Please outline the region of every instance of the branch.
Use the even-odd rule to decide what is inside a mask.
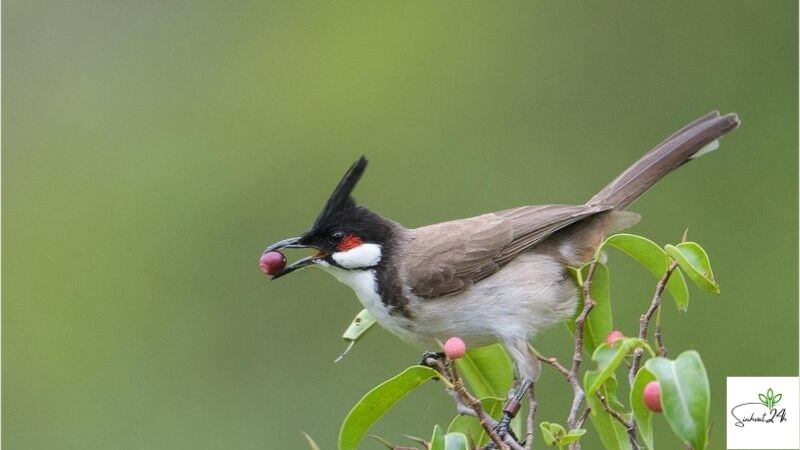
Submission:
[[[672,274],[677,267],[677,262],[673,262],[669,267],[664,275],[657,284],[650,306],[646,312],[640,317],[639,338],[645,340],[647,339],[648,329],[650,321],[653,315],[660,307],[664,290]],[[642,348],[637,348],[634,353],[629,373],[629,383],[632,385],[639,368],[644,351]],[[659,345],[659,353],[663,347]],[[660,336],[660,328],[659,333]]]
[[[537,401],[535,400],[534,387],[532,383],[528,390],[529,408],[526,424],[527,431],[526,436],[526,441],[524,450],[531,450],[533,442],[534,434],[534,419],[537,408]]]
[[[640,317],[639,338],[645,340],[647,339],[648,329],[650,321],[654,313],[658,310],[658,316],[655,334],[655,338],[659,356],[666,355],[666,349],[663,344],[663,338],[661,334],[660,323],[660,308],[664,291],[671,276],[677,267],[677,262],[673,261],[662,278],[658,281],[649,309]],[[644,352],[643,348],[637,348],[634,352],[628,376],[630,386],[633,386],[634,381],[640,366],[642,357]],[[628,431],[632,444],[634,444],[637,425],[635,419],[631,419],[631,426]]]
[[[567,422],[569,428],[574,429],[577,422],[578,412],[583,402],[585,394],[577,380],[578,371],[582,362],[583,343],[584,333],[584,324],[595,303],[591,296],[590,289],[597,262],[596,258],[590,266],[582,287],[583,291],[584,307],[580,314],[575,321],[575,342],[571,368],[570,368],[567,378],[573,388],[574,397]]]
[[[458,375],[455,364],[449,360],[446,367],[438,358],[435,362],[445,376],[449,376],[453,386],[453,389],[457,394],[474,412],[476,417],[481,425],[499,450],[524,450],[518,445],[509,448],[508,440],[503,440],[495,433],[494,428],[497,422],[484,412],[479,399],[478,399],[468,392],[462,381]]]
[[[597,395],[605,411],[607,412],[624,426],[629,436],[629,439],[633,450],[640,450],[640,446],[636,434],[636,428],[635,421],[632,419],[629,421],[620,413],[612,408],[607,402],[606,398],[598,393]]]

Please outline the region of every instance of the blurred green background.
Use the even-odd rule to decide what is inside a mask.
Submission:
[[[666,341],[672,356],[689,347],[701,351],[712,381],[713,448],[724,448],[725,376],[797,375],[798,359],[797,242],[797,3],[793,1],[639,2],[361,2],[67,1],[11,0],[3,2],[3,217],[3,445],[9,449],[258,449],[305,448],[300,431],[311,433],[324,449],[333,449],[340,422],[354,402],[371,387],[419,359],[420,352],[377,329],[339,365],[332,362],[344,346],[339,336],[360,307],[350,290],[322,272],[309,271],[271,284],[258,270],[257,260],[266,244],[304,231],[345,169],[362,152],[373,161],[356,194],[360,202],[411,227],[525,204],[582,202],[669,133],[713,108],[738,112],[744,124],[713,153],[669,176],[632,208],[645,217],[633,231],[663,243],[677,241],[685,229],[709,250],[723,293],[718,299],[694,290],[689,312],[679,315],[669,303],[664,317]],[[454,408],[439,386],[431,383],[386,416],[374,431],[399,443],[402,433],[427,436],[435,423],[447,425]],[[612,253],[610,264],[617,327],[631,335],[652,294],[654,279],[634,263]],[[568,409],[568,386],[552,371],[546,371],[539,388],[540,420],[563,421]],[[559,325],[541,336],[536,345],[545,353],[567,357],[572,340]],[[655,439],[666,448],[679,448],[661,421]]]

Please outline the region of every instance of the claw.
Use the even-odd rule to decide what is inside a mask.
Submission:
[[[421,365],[436,369],[436,361],[440,360],[444,358],[444,353],[440,352],[426,351],[422,356],[419,365]]]

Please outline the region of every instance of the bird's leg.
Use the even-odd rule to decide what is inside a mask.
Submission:
[[[529,379],[523,379],[517,386],[512,389],[512,392],[507,401],[503,409],[503,415],[493,430],[501,437],[511,432],[510,425],[511,420],[516,416],[520,409],[522,400],[527,391],[529,390],[533,383],[533,381]]]

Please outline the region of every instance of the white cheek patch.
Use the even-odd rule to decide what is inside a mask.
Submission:
[[[365,243],[346,251],[333,253],[332,257],[341,267],[349,269],[368,268],[375,267],[380,261],[382,256],[381,245],[370,243]]]

